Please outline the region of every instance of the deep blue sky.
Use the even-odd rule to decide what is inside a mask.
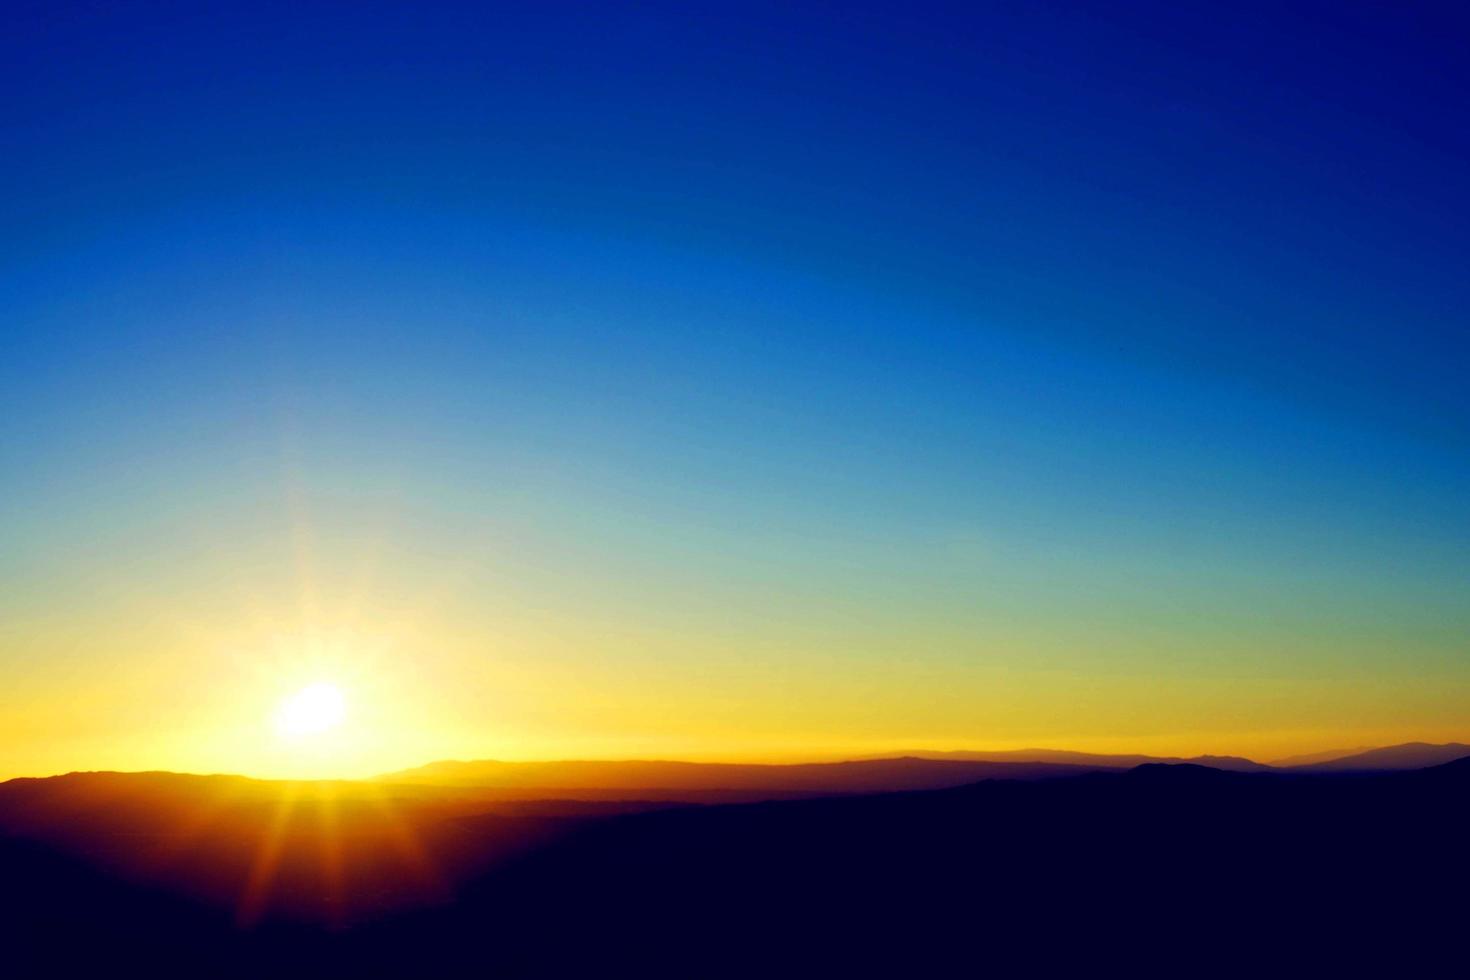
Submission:
[[[323,591],[347,592],[353,542],[387,537],[402,577],[382,588],[413,591],[418,565],[453,564],[464,608],[494,592],[512,618],[531,608],[673,630],[701,640],[753,630],[830,658],[850,637],[805,617],[854,615],[858,635],[926,638],[869,652],[946,670],[977,657],[1070,670],[1199,670],[1203,676],[1418,677],[1462,697],[1470,580],[1470,384],[1465,383],[1470,303],[1470,24],[1460,5],[1230,4],[332,4],[10,4],[0,34],[0,541],[1,611],[43,633],[51,602],[105,610],[144,581],[177,596],[221,561],[259,590],[306,510]],[[0,655],[0,673],[41,650],[23,630]],[[1220,731],[1253,724],[1224,707]]]

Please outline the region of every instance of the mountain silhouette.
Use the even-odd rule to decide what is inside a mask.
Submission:
[[[906,751],[872,758],[890,758],[894,755],[935,760],[955,760],[1024,763],[1042,763],[1080,766],[1093,769],[1124,769],[1152,763],[1181,764],[1195,764],[1236,771],[1265,771],[1272,767],[1242,757],[1206,755],[1191,757],[1153,756],[1138,754],[1101,754],[1067,750],[1029,748],[1017,750],[964,750],[944,751],[922,750]]]
[[[1350,749],[1336,749],[1296,755],[1270,761],[1269,765],[1274,768],[1286,768],[1324,763],[1373,750],[1374,746],[1361,746]]]
[[[378,777],[378,782],[404,786],[427,785],[496,790],[508,796],[533,798],[549,796],[595,794],[595,798],[674,799],[689,802],[737,802],[798,796],[863,793],[946,788],[992,778],[1036,779],[1081,773],[1101,766],[1045,761],[999,761],[945,758],[887,757],[881,759],[797,764],[744,764],[667,761],[555,761],[551,762],[443,761]]]
[[[1370,771],[1423,769],[1470,756],[1470,745],[1458,743],[1436,744],[1414,742],[1374,749],[1333,759],[1303,767],[1319,771]]]
[[[1424,770],[1374,773],[1234,772],[1196,765],[1155,764],[1029,780],[995,779],[944,789],[716,805],[487,802],[454,787],[331,784],[344,794],[330,809],[324,785],[161,774],[86,774],[0,784],[0,891],[8,934],[3,959],[16,976],[101,974],[146,962],[150,976],[776,976],[1126,973],[1130,975],[1422,975],[1457,951],[1461,914],[1457,896],[1470,866],[1463,816],[1470,801],[1470,758]],[[366,911],[345,919],[302,915],[322,900],[309,869],[322,867],[319,829],[329,808],[339,823],[348,884]],[[240,919],[237,899],[254,866],[231,857],[271,839],[282,798],[298,800],[267,903],[257,918]],[[444,891],[428,895],[412,875],[387,873],[400,859],[393,830],[411,837]],[[176,873],[180,862],[231,887],[188,889]],[[392,800],[388,816],[374,821],[376,793]],[[115,851],[142,855],[117,864]]]
[[[91,772],[0,783],[0,834],[78,858],[118,879],[160,889],[211,906],[231,909],[247,920],[266,919],[322,925],[345,925],[406,907],[444,902],[459,881],[577,827],[581,822],[667,805],[626,801],[524,801],[452,787],[379,785],[355,781],[295,782],[157,772]]]

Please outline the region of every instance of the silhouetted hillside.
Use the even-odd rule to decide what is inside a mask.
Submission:
[[[1193,757],[1160,757],[1137,754],[1098,754],[1077,751],[1033,748],[1029,749],[992,751],[961,750],[949,751],[917,750],[900,752],[874,758],[910,757],[937,760],[1059,764],[1094,769],[1126,769],[1152,763],[1204,765],[1220,769],[1239,771],[1268,771],[1271,767],[1243,757],[1205,755]]]
[[[214,976],[583,976],[1088,975],[1429,975],[1429,964],[1454,952],[1462,924],[1461,889],[1470,865],[1462,819],[1470,800],[1470,760],[1421,771],[1374,775],[1244,774],[1193,766],[1155,765],[1041,781],[994,780],[947,790],[673,809],[551,820],[556,829],[475,868],[456,868],[460,852],[435,845],[427,851],[451,873],[453,899],[336,931],[270,923],[240,932],[227,905],[179,900],[12,840],[0,848],[5,903],[28,903],[25,929],[9,940],[9,963],[41,963],[49,975],[120,971],[143,960],[152,976]],[[506,829],[494,813],[482,819],[446,811],[438,826],[425,809],[409,825],[425,839],[494,837]],[[282,861],[314,859],[306,850]]]
[[[423,785],[492,789],[524,796],[583,796],[591,791],[601,798],[673,799],[702,802],[735,802],[798,796],[864,793],[946,788],[992,778],[1025,779],[1051,778],[1102,768],[1095,765],[1065,765],[1052,762],[988,761],[905,757],[840,762],[797,764],[737,764],[666,761],[555,761],[551,762],[445,761],[378,777],[380,782],[405,786]]]
[[[1218,971],[1310,975],[1349,965],[1413,972],[1417,959],[1458,934],[1459,905],[1446,903],[1469,868],[1461,818],[1470,772],[1450,771],[1362,780],[1230,773],[1199,767],[1148,766],[1132,771],[1025,784],[998,781],[938,792],[671,811],[600,823],[478,885],[445,917],[418,916],[379,935],[383,948],[456,949],[488,922],[506,923],[527,945],[514,967],[557,976],[616,962],[667,975],[832,975],[846,971],[938,976],[969,972],[1210,974]],[[557,943],[566,922],[577,922],[575,946]]]
[[[1470,746],[1458,743],[1434,744],[1415,742],[1371,750],[1338,758],[1304,767],[1319,771],[1375,771],[1423,769],[1470,756]]]
[[[1269,764],[1274,768],[1286,768],[1324,763],[1370,751],[1375,747],[1369,746],[1360,746],[1349,749],[1335,749],[1297,755],[1274,760]]]
[[[228,908],[240,922],[279,920],[340,927],[400,907],[448,902],[458,882],[527,849],[539,846],[585,821],[653,807],[638,802],[504,801],[469,790],[428,786],[400,787],[350,781],[295,782],[178,774],[97,772],[38,779],[19,779],[0,784],[0,834],[40,844],[124,880],[162,888],[213,907]]]

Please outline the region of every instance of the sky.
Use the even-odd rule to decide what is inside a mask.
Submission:
[[[1470,738],[1470,276],[1470,77],[1465,12],[1430,4],[412,4],[58,4],[8,5],[0,64],[0,777],[103,768],[358,776],[445,758],[813,758],[892,749],[1050,747],[1271,757],[1343,746]],[[347,720],[309,745],[274,737],[269,721],[282,697],[325,682],[343,693]]]

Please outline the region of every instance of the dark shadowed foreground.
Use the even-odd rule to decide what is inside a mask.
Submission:
[[[701,806],[498,802],[426,788],[387,798],[352,784],[261,797],[258,784],[152,774],[112,779],[153,779],[99,798],[82,777],[7,784],[0,800],[6,976],[122,975],[138,968],[153,976],[614,976],[1053,975],[1463,975],[1470,759],[1413,772],[1341,775],[1224,772],[1195,766],[1161,766],[915,792]]]

